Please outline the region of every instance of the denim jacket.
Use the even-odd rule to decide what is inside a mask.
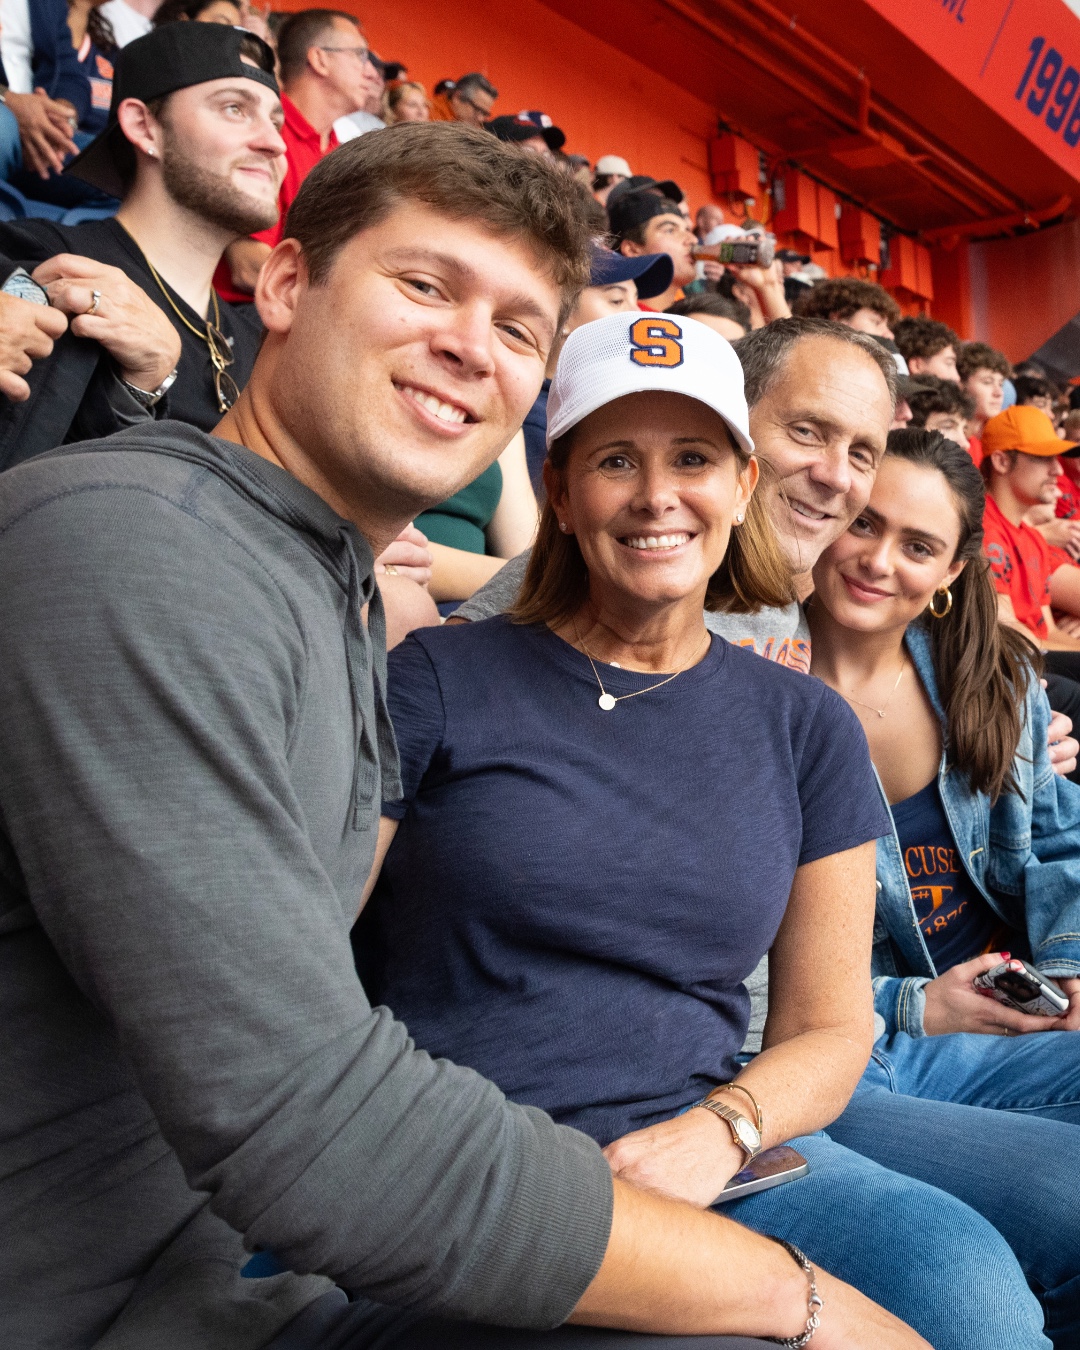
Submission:
[[[1022,795],[1003,793],[992,808],[987,794],[974,792],[965,776],[942,759],[938,778],[940,795],[957,852],[969,877],[994,912],[1011,927],[1027,934],[1033,962],[1047,976],[1080,976],[1080,788],[1053,773],[1047,743],[1050,707],[1038,681],[1032,681],[1026,696],[1022,733],[1013,768]],[[924,987],[937,973],[920,930],[894,825],[893,832],[877,842],[877,900],[872,967],[876,1011],[884,1020],[888,1032],[923,1036]],[[921,622],[910,625],[905,638],[908,653],[944,730],[945,719],[932,664],[929,635]]]

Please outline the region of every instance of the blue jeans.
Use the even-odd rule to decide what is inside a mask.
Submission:
[[[1043,1334],[1043,1313],[1010,1246],[993,1225],[975,1209],[945,1191],[842,1146],[831,1127],[829,1133],[794,1139],[791,1144],[810,1160],[811,1172],[804,1178],[723,1206],[721,1212],[753,1229],[792,1241],[813,1261],[843,1279],[914,1327],[937,1350],[1049,1350],[1051,1343]],[[894,1132],[898,1123],[886,1107],[878,1128]],[[941,1149],[945,1141],[922,1139],[924,1149]],[[951,1141],[958,1151],[966,1146],[963,1139]]]
[[[919,1183],[935,1186],[987,1221],[1005,1239],[1046,1311],[1046,1330],[1056,1350],[1080,1350],[1080,1129],[1080,1033],[1050,1032],[1011,1038],[977,1035],[912,1038],[902,1034],[880,1040],[853,1101],[828,1132],[833,1139],[867,1159]]]

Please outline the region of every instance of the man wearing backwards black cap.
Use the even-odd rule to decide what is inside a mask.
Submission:
[[[674,200],[659,196],[655,191],[646,188],[618,194],[613,191],[608,200],[608,212],[611,232],[617,237],[619,252],[630,258],[659,253],[666,253],[674,264],[671,284],[662,294],[651,298],[651,304],[642,308],[662,310],[677,299],[682,289],[694,279],[696,270],[692,250],[697,241]]]
[[[251,34],[216,24],[169,24],[128,45],[118,58],[108,127],[66,170],[124,200],[117,218],[66,227],[39,219],[0,224],[0,254],[25,265],[72,324],[48,359],[37,362],[28,376],[30,398],[0,410],[0,467],[7,467],[68,440],[102,435],[151,416],[168,416],[210,430],[249,377],[259,342],[258,316],[235,312],[212,294],[211,277],[224,249],[232,240],[277,219],[277,192],[284,166],[284,145],[278,130],[282,116],[270,49]]]

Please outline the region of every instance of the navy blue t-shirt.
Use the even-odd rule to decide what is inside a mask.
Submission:
[[[996,916],[970,879],[957,853],[956,846],[940,797],[936,776],[923,790],[892,806],[892,812],[919,925],[935,968],[939,974],[979,954],[1000,950],[1003,944],[1009,947],[1007,926]]]
[[[715,637],[703,661],[662,687],[603,712],[587,658],[544,627],[519,627],[500,617],[465,626],[420,630],[389,654],[389,705],[400,747],[405,798],[383,810],[401,821],[358,941],[361,971],[373,1000],[389,1005],[423,1049],[479,1070],[518,1102],[535,1105],[603,1142],[673,1115],[731,1074],[748,1026],[748,998],[742,983],[774,941],[798,866],[889,833],[860,724],[845,703],[819,680],[779,666]],[[605,688],[619,696],[657,683],[657,677],[599,665]]]

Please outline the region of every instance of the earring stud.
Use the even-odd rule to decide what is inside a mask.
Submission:
[[[564,533],[568,532],[568,527],[566,523],[560,520],[559,525],[560,531]]]

